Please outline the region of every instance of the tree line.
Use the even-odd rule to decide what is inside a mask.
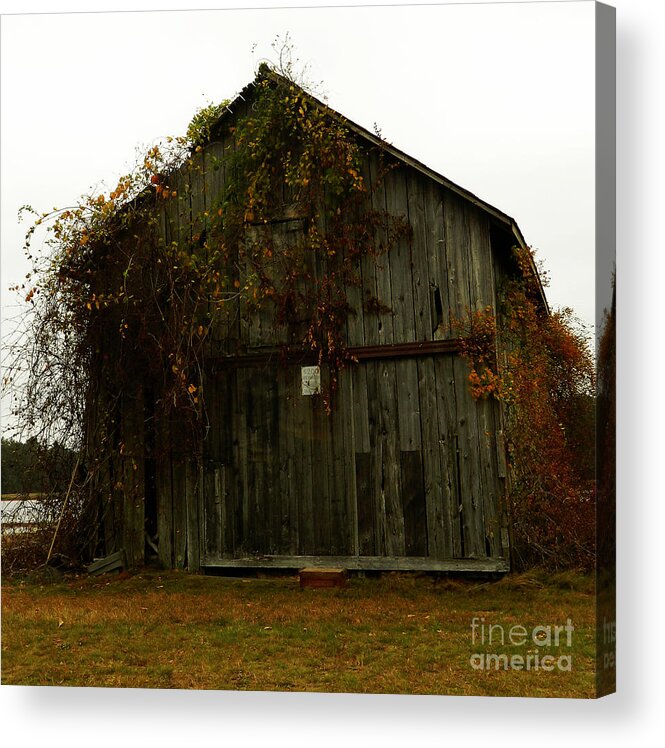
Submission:
[[[1,475],[0,482],[2,494],[48,493],[66,491],[76,457],[73,451],[58,443],[45,447],[33,438],[23,442],[12,439],[1,438]]]

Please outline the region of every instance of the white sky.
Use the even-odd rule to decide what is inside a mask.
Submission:
[[[161,136],[182,134],[197,107],[231,96],[251,80],[261,59],[276,60],[271,42],[288,31],[301,64],[310,64],[309,79],[320,82],[331,106],[371,130],[375,121],[390,142],[516,219],[528,243],[537,249],[551,275],[550,305],[570,306],[589,325],[594,321],[594,10],[593,2],[542,3],[163,12],[3,16],[1,29],[2,289],[4,305],[13,302],[6,289],[28,271],[21,249],[24,230],[16,219],[18,208],[27,202],[40,211],[65,205],[104,180],[108,188],[133,164],[137,148]]]

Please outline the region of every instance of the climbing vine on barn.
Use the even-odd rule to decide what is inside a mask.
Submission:
[[[513,547],[520,567],[539,564],[554,568],[574,566],[591,567],[595,557],[594,532],[595,510],[594,467],[593,463],[595,378],[593,362],[587,338],[569,308],[547,314],[539,300],[538,282],[532,251],[527,248],[514,247],[513,258],[517,272],[504,283],[498,315],[490,308],[468,313],[464,319],[455,321],[461,339],[461,353],[469,364],[469,387],[474,399],[494,397],[504,405],[511,471],[511,498],[514,539]]]
[[[132,172],[120,178],[112,190],[85,196],[73,206],[37,214],[29,205],[21,211],[35,217],[26,237],[26,251],[34,269],[17,289],[30,311],[30,336],[17,345],[12,377],[26,384],[18,412],[20,428],[48,444],[56,440],[85,447],[89,484],[109,447],[135,461],[117,428],[122,408],[143,386],[148,418],[156,423],[168,418],[182,424],[182,433],[199,459],[208,421],[204,372],[219,323],[232,319],[239,304],[257,313],[265,312],[285,335],[281,348],[307,351],[329,372],[322,396],[327,411],[332,411],[339,372],[352,360],[345,342],[346,321],[353,312],[346,295],[348,288],[360,286],[360,258],[382,254],[411,230],[406,220],[372,208],[371,194],[388,171],[379,153],[372,178],[361,172],[361,148],[343,122],[292,82],[263,65],[256,79],[252,110],[242,117],[229,111],[228,101],[198,110],[184,136],[167,139],[148,148]],[[205,204],[196,204],[196,184],[210,181],[205,175],[221,171],[225,176],[217,193],[207,195]],[[234,144],[219,158],[210,147],[230,130]],[[276,230],[292,218],[298,231]],[[367,309],[381,308],[380,299],[366,298]],[[120,491],[124,477],[116,474],[113,485]]]

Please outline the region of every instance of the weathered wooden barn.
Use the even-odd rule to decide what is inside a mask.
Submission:
[[[99,550],[109,553],[124,548],[131,565],[140,565],[151,552],[167,567],[210,570],[228,567],[296,568],[319,565],[372,570],[508,571],[510,562],[509,481],[502,409],[496,399],[474,399],[469,390],[469,364],[461,357],[459,335],[454,323],[473,310],[498,309],[502,280],[519,272],[510,249],[525,242],[513,219],[312,98],[311,102],[348,130],[363,152],[362,172],[369,183],[376,175],[380,160],[391,166],[370,198],[376,206],[406,220],[412,229],[386,253],[357,259],[359,283],[346,289],[351,308],[344,334],[352,362],[340,372],[333,410],[328,413],[318,388],[326,386],[327,370],[306,345],[285,347],[281,331],[266,309],[254,310],[239,297],[216,330],[201,378],[207,406],[200,459],[194,460],[176,422],[155,424],[152,385],[142,382],[122,394],[107,476],[98,479],[103,506]],[[227,158],[234,148],[235,124],[252,113],[254,82],[229,104],[197,158],[199,167],[173,176],[172,183],[188,198],[185,211],[175,200],[164,204],[159,225],[169,242],[191,241],[225,186]],[[303,220],[288,205],[272,222],[254,229],[281,235],[303,231]],[[312,273],[319,272],[326,258],[313,258]]]

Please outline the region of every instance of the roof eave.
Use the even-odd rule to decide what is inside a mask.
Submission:
[[[305,90],[306,95],[321,109],[331,117],[374,146],[382,149],[390,155],[448,189],[485,212],[503,224],[515,237],[520,246],[525,249],[529,248],[516,221],[506,214],[474,194],[435,171],[421,162],[395,147],[333,109]],[[261,73],[238,93],[234,100],[227,105],[226,110],[217,121],[216,126],[220,125],[226,118],[235,113],[235,109],[241,102],[245,102],[260,78],[267,77],[278,83],[297,85],[288,79],[273,71]],[[547,314],[551,314],[538,271],[532,258],[532,269],[537,280],[539,293]]]

